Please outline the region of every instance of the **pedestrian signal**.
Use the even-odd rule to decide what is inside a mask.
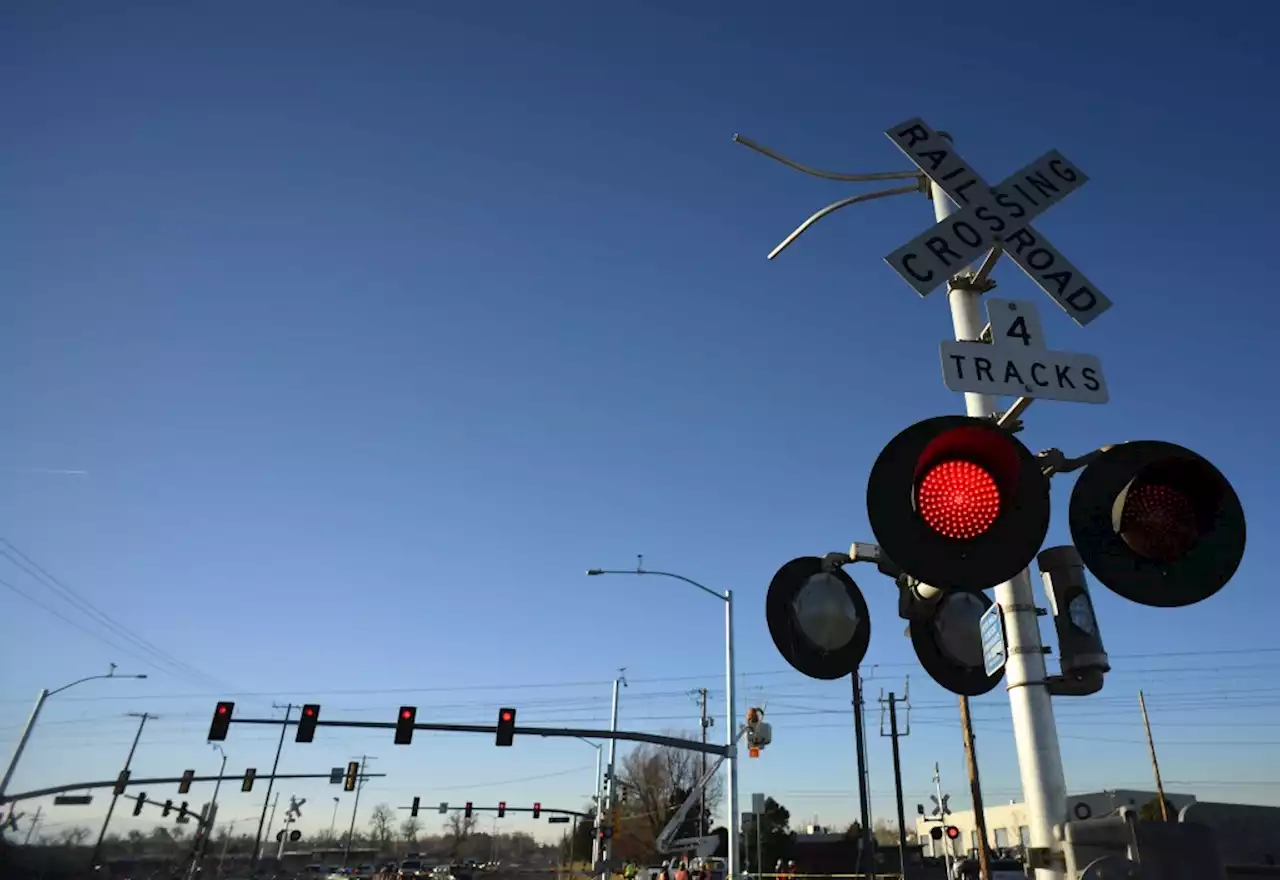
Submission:
[[[235,702],[217,702],[208,737],[208,741],[224,741],[227,735]]]
[[[1159,441],[1135,441],[1109,447],[1087,466],[1073,488],[1069,510],[1070,533],[1085,567],[1107,588],[1134,602],[1148,606],[1175,607],[1195,604],[1213,595],[1228,582],[1241,562],[1246,542],[1245,515],[1235,490],[1222,474],[1204,458],[1181,446]]]
[[[496,738],[496,746],[511,746],[514,740],[516,709],[504,707],[499,710]]]
[[[309,743],[313,741],[317,725],[320,708],[319,704],[305,704],[302,708],[300,717],[297,727],[295,742],[300,743]]]
[[[411,744],[416,716],[416,707],[402,706],[398,713],[395,731],[394,744],[403,745]]]
[[[987,589],[1012,578],[1028,566],[1043,542],[1050,522],[1049,483],[1032,454],[1013,435],[990,420],[963,416],[940,416],[914,424],[897,435],[883,449],[872,468],[867,487],[868,518],[881,550],[907,573],[925,583],[941,588]]]

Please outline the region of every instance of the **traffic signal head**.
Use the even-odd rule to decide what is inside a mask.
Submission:
[[[465,818],[470,819],[473,814],[473,807],[472,802],[465,802],[464,813]]]
[[[516,712],[514,708],[505,707],[499,709],[496,737],[496,746],[509,746],[513,745]]]
[[[119,774],[113,789],[114,795],[120,795],[125,792],[130,775],[130,770],[122,770]]]
[[[766,599],[766,617],[771,636],[780,653],[792,666],[805,675],[817,679],[832,680],[847,676],[859,666],[868,648],[871,628],[868,607],[856,583],[837,565],[828,565],[819,557],[800,557],[785,564],[772,579]]]
[[[167,817],[173,808],[173,804],[172,800],[166,800],[163,807],[162,814],[163,817]]]
[[[144,805],[146,800],[146,792],[141,792],[137,795],[133,812],[133,816],[137,816],[141,814]]]
[[[295,741],[299,743],[309,743],[313,741],[318,720],[320,708],[319,704],[305,704],[302,708],[297,728]]]
[[[192,784],[195,771],[190,769],[183,772],[179,785],[179,794],[188,794]]]
[[[1013,435],[990,420],[963,416],[940,416],[914,424],[890,440],[877,459],[868,479],[867,502],[869,522],[882,551],[907,573],[938,588],[986,589],[1008,580],[1027,567],[1042,544],[1049,525],[1049,484],[1033,455]]]
[[[412,801],[410,812],[411,817],[417,817],[419,813],[420,803],[420,797],[415,796]]]
[[[247,792],[251,791],[256,777],[256,769],[253,768],[246,769],[242,783],[242,792]]]
[[[1245,515],[1233,487],[1213,465],[1187,448],[1159,441],[1137,441],[1112,446],[1087,466],[1073,488],[1069,510],[1070,532],[1084,565],[1103,585],[1122,596],[1145,606],[1175,607],[1193,604],[1212,596],[1230,580],[1242,559],[1246,538]]]
[[[217,702],[208,737],[208,741],[224,741],[227,735],[235,702]]]
[[[959,829],[955,826],[947,826],[945,832],[948,839],[953,840],[957,839],[960,835]]]
[[[943,830],[940,826],[935,826],[930,829],[930,837],[934,840],[940,840],[943,836]]]
[[[535,802],[533,805],[532,814],[532,818],[537,819],[540,815],[540,802]]]
[[[344,785],[344,791],[350,791],[355,790],[359,773],[359,762],[353,761],[348,764]]]
[[[497,809],[497,815],[500,819],[505,816],[506,805],[505,801],[499,801]]]
[[[411,743],[414,731],[414,726],[416,719],[416,707],[408,706],[402,706],[399,711],[396,724],[394,742],[398,745],[406,745]]]
[[[945,591],[933,606],[928,617],[910,620],[909,634],[918,658],[926,673],[945,689],[964,696],[977,696],[992,691],[1003,677],[1003,667],[991,675],[986,674],[981,625],[982,614],[994,604],[982,590],[956,590]]]
[[[1110,667],[1089,592],[1080,555],[1072,545],[1044,549],[1036,559],[1058,638],[1058,652],[1063,676],[1079,680],[1089,675],[1097,688],[1101,687],[1101,674],[1109,671]]]

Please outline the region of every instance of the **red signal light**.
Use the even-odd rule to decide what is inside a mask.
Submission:
[[[508,707],[502,707],[499,711],[496,735],[496,746],[509,746],[513,745],[516,709]]]
[[[955,826],[948,826],[946,829],[946,834],[948,838],[953,840],[958,838],[960,834],[959,829]]]
[[[416,716],[416,707],[408,706],[402,706],[399,713],[395,731],[394,743],[399,745],[411,744]]]
[[[921,516],[930,527],[944,536],[960,540],[968,540],[985,533],[998,517],[1000,510],[1000,493],[995,480],[989,472],[980,465],[964,460],[950,460],[934,466],[920,481],[917,491],[917,503]]]
[[[226,739],[235,702],[223,701],[216,704],[215,712],[212,719],[208,740],[212,742],[222,741]]]
[[[412,712],[408,709],[402,709],[400,718],[408,718],[412,717]]]
[[[230,710],[226,704],[219,703],[216,708],[216,713],[219,715],[225,715]]]
[[[295,741],[301,743],[309,743],[313,741],[317,725],[320,708],[319,704],[305,704],[302,708],[301,717],[298,724]]]
[[[1171,563],[1185,556],[1197,539],[1199,530],[1193,505],[1189,497],[1177,489],[1163,484],[1137,483],[1127,492],[1120,518],[1118,533],[1125,543],[1138,554],[1159,563]]]
[[[501,714],[501,719],[503,722],[512,720],[512,714],[508,711],[503,711]]]

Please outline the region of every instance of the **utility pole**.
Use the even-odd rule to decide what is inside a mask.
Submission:
[[[989,847],[983,800],[976,751],[976,746],[968,697],[960,696],[959,703],[967,770],[978,838],[978,857],[981,880],[991,880]]]
[[[856,757],[858,772],[858,785],[860,804],[861,834],[861,845],[857,868],[859,872],[866,873],[864,861],[870,858],[874,865],[874,838],[871,826],[871,816],[869,782],[867,770],[864,716],[864,705],[860,669],[855,669],[851,675]]]
[[[285,707],[286,714],[281,726],[280,736],[276,753],[267,787],[259,822],[251,862],[256,867],[260,854],[265,823],[273,787],[275,774],[276,774],[291,712],[294,706],[288,703]],[[282,708],[277,705],[273,704],[273,708]]]
[[[900,876],[905,880],[907,876],[906,851],[906,834],[900,759],[899,738],[910,734],[909,721],[905,732],[900,732],[897,720],[897,706],[901,703],[908,703],[909,697],[897,698],[894,692],[889,692],[887,700],[882,696],[879,701],[882,705],[887,703],[890,726],[889,735],[892,739],[892,750],[895,780],[895,787],[899,837]],[[881,736],[885,735],[883,729],[883,709],[882,712]]]
[[[24,846],[28,845],[37,826],[41,820],[42,806],[38,805],[31,823],[25,836],[23,844]]]
[[[367,762],[371,760],[370,756],[362,755],[359,760],[359,772],[351,820],[347,837],[344,846],[343,860],[342,867],[346,869],[354,833],[354,828],[358,812],[360,794],[366,780],[365,773]]]
[[[1151,759],[1153,767],[1162,820],[1166,822],[1170,821],[1160,772],[1152,735],[1143,691],[1139,689],[1139,701]]]
[[[91,856],[90,870],[95,872],[101,852],[101,847],[119,795],[114,793]],[[131,717],[136,717],[140,719],[138,728],[123,768],[123,772],[128,772],[147,720],[160,717],[151,713],[126,713]]]
[[[266,826],[265,839],[269,840],[271,831],[274,825],[274,818],[280,797],[280,793],[276,792],[275,796],[271,804],[270,811],[270,815]]]
[[[705,818],[706,814],[705,801],[706,784],[705,780],[706,772],[706,754],[702,753],[700,757],[700,773],[699,778],[704,780],[701,787],[698,808],[698,833],[700,837],[706,835]],[[707,714],[707,708],[708,690],[704,687],[697,690],[700,700],[700,720],[701,740],[704,745],[707,741],[707,730],[710,725],[710,720]]]

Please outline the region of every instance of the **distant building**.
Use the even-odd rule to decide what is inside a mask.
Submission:
[[[1026,847],[1030,844],[1026,805],[1018,801],[1005,804],[987,805],[984,810],[989,846],[1000,851]],[[1123,806],[1138,809],[1159,796],[1153,791],[1119,789],[1068,796],[1068,817],[1076,820],[1108,815]],[[930,856],[963,855],[977,851],[978,839],[973,810],[952,812],[943,824],[955,826],[961,833],[956,840],[932,840],[929,829],[938,823],[924,821],[924,817],[917,817],[916,828],[917,839],[923,844],[925,854]],[[1177,810],[1194,802],[1196,798],[1191,795],[1166,792],[1166,798]]]

